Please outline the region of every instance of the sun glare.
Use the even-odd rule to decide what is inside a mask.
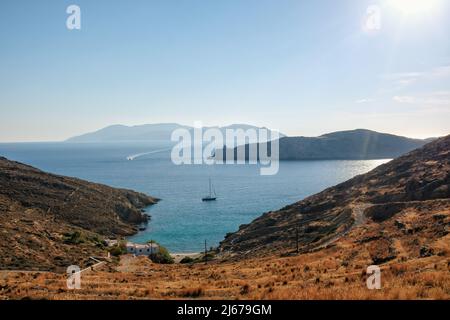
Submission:
[[[426,13],[429,13],[438,9],[441,0],[388,0],[388,4],[392,7],[400,12],[405,15],[414,15]]]

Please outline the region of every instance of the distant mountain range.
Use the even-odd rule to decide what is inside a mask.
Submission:
[[[378,159],[395,158],[414,149],[418,148],[433,140],[433,138],[427,139],[415,139],[363,129],[355,129],[357,130],[335,132],[322,135],[318,137],[283,137],[279,139],[279,156],[280,160],[319,160],[342,159]],[[249,145],[245,145],[246,160],[248,160]],[[234,149],[235,159],[237,158],[237,148]],[[270,152],[270,143],[267,147]],[[257,144],[258,150],[261,144]]]
[[[279,160],[319,160],[342,159],[375,159],[394,158],[420,147],[436,138],[422,139],[415,139],[362,129],[334,132],[315,137],[289,137],[279,132]],[[84,134],[67,139],[65,142],[72,143],[130,142],[171,142],[171,133],[177,129],[185,129],[193,133],[194,127],[173,123],[162,123],[158,124],[147,124],[134,126],[116,125],[109,126],[94,132]],[[227,129],[241,129],[245,131],[249,129],[261,130],[261,127],[245,124],[233,124],[225,127],[203,127],[203,130],[214,128],[220,130],[225,138]],[[247,140],[238,138],[235,145],[246,145],[246,160],[248,160],[249,145],[265,143],[267,141]],[[224,150],[231,145],[230,141],[225,141]],[[237,147],[234,152],[237,159]],[[270,143],[267,148],[270,152]],[[216,158],[221,158],[219,153]]]
[[[194,127],[172,123],[161,123],[159,124],[147,124],[134,126],[118,125],[112,125],[94,132],[84,134],[67,139],[65,142],[78,143],[105,142],[121,142],[144,141],[150,142],[153,141],[170,141],[172,132],[177,129],[186,129],[193,132]],[[240,129],[244,130],[253,129],[260,129],[260,127],[246,124],[234,124],[222,127],[215,126],[211,127],[203,127],[204,130],[213,128],[215,129],[219,129],[225,137],[225,129]],[[280,137],[284,137],[286,135],[280,133]],[[250,143],[254,143],[258,141],[250,141]],[[244,141],[240,143],[246,143]]]

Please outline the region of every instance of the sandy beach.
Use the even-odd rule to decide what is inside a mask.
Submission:
[[[173,253],[169,254],[173,257],[175,263],[179,263],[184,257],[189,257],[193,259],[195,259],[203,255],[202,254],[202,253],[195,252],[193,253]]]

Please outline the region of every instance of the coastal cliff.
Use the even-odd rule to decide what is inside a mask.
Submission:
[[[52,270],[78,262],[100,252],[102,237],[128,236],[136,233],[138,224],[147,222],[148,217],[142,209],[156,203],[158,199],[130,190],[113,188],[104,185],[47,173],[27,165],[0,157],[0,223],[1,227],[0,238],[0,269],[35,269]]]
[[[450,213],[450,136],[439,139],[396,159],[378,167],[368,173],[361,175],[276,211],[266,213],[249,224],[240,226],[238,231],[228,234],[220,246],[221,253],[237,258],[258,256],[276,253],[288,253],[296,250],[297,234],[300,252],[311,252],[331,245],[340,239],[347,238],[355,242],[368,244],[368,253],[376,263],[394,258],[400,250],[395,250],[395,243],[402,242],[402,250],[406,250],[409,256],[417,257],[429,251],[439,252],[440,248],[430,249],[444,239],[448,240]],[[361,233],[348,233],[359,229]],[[361,252],[366,248],[360,245]]]

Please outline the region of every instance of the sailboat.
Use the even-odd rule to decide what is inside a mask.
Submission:
[[[215,201],[216,199],[216,194],[214,189],[212,189],[211,179],[209,177],[209,195],[203,198],[202,197],[202,201]]]

